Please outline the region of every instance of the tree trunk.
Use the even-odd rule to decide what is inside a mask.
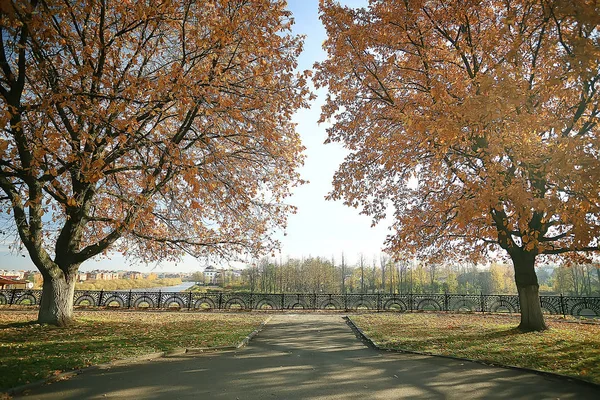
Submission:
[[[547,329],[541,307],[539,295],[539,286],[534,268],[535,262],[535,256],[527,253],[511,254],[512,259],[515,271],[515,280],[518,292],[521,311],[521,320],[518,329],[525,332],[536,331],[542,331]]]
[[[67,278],[61,274],[61,276],[48,279],[44,279],[42,297],[38,317],[38,322],[51,324],[64,327],[69,325],[72,321],[75,280]]]

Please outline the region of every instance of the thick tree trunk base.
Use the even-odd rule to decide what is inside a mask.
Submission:
[[[539,296],[539,287],[536,285],[528,285],[530,286],[518,287],[519,298],[521,309],[521,321],[518,327],[519,330],[524,332],[541,331],[548,329],[548,328],[545,322],[541,307]]]
[[[38,317],[38,322],[61,326],[61,327],[68,326],[73,321],[73,301],[75,282],[72,280],[68,282],[63,278],[56,278],[49,280],[44,280],[43,286],[43,290]]]

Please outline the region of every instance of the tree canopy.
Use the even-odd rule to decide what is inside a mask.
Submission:
[[[341,199],[378,221],[385,217],[389,204],[394,208],[393,234],[388,237],[387,246],[391,252],[413,254],[433,259],[449,257],[478,259],[490,250],[505,249],[515,264],[517,287],[538,287],[533,266],[536,255],[598,250],[600,231],[600,150],[597,125],[600,109],[598,90],[600,50],[600,12],[595,1],[527,0],[444,1],[440,0],[370,1],[368,8],[352,9],[328,0],[321,2],[321,17],[329,36],[324,45],[329,59],[317,64],[316,84],[328,87],[330,92],[321,119],[334,121],[328,132],[328,141],[342,143],[351,151],[335,175],[331,199]]]
[[[69,278],[83,261],[113,249],[146,261],[176,258],[186,252],[197,256],[213,252],[221,254],[260,253],[277,246],[270,234],[286,225],[286,217],[294,208],[284,203],[290,188],[302,182],[296,170],[303,162],[302,145],[290,118],[297,109],[305,107],[310,96],[306,84],[306,74],[294,72],[303,38],[289,34],[292,18],[283,1],[161,1],[98,0],[76,1],[33,0],[2,2],[0,19],[0,156],[0,206],[12,215],[19,238],[46,280]]]

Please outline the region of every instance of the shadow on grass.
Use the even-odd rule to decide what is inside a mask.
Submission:
[[[5,324],[0,325],[0,330],[4,329],[17,328],[23,328],[31,326],[43,326],[47,324],[39,324],[36,319],[31,321],[21,322],[16,322]]]
[[[159,351],[167,351],[179,347],[210,347],[237,344],[259,324],[234,322],[220,324],[210,320],[203,321],[193,320],[186,322],[158,323],[154,320],[144,321],[103,321],[80,319],[68,327],[62,328],[33,321],[7,323],[0,326],[0,342],[7,344],[0,353],[0,391],[12,387],[43,379],[59,371],[68,371],[120,359],[134,357]]]

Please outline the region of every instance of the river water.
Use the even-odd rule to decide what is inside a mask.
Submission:
[[[163,292],[179,292],[184,291],[190,288],[196,284],[193,282],[182,282],[181,284],[173,286],[158,287],[148,288],[142,288],[132,289],[132,292],[146,292],[144,291],[151,292],[158,292],[159,290]]]

